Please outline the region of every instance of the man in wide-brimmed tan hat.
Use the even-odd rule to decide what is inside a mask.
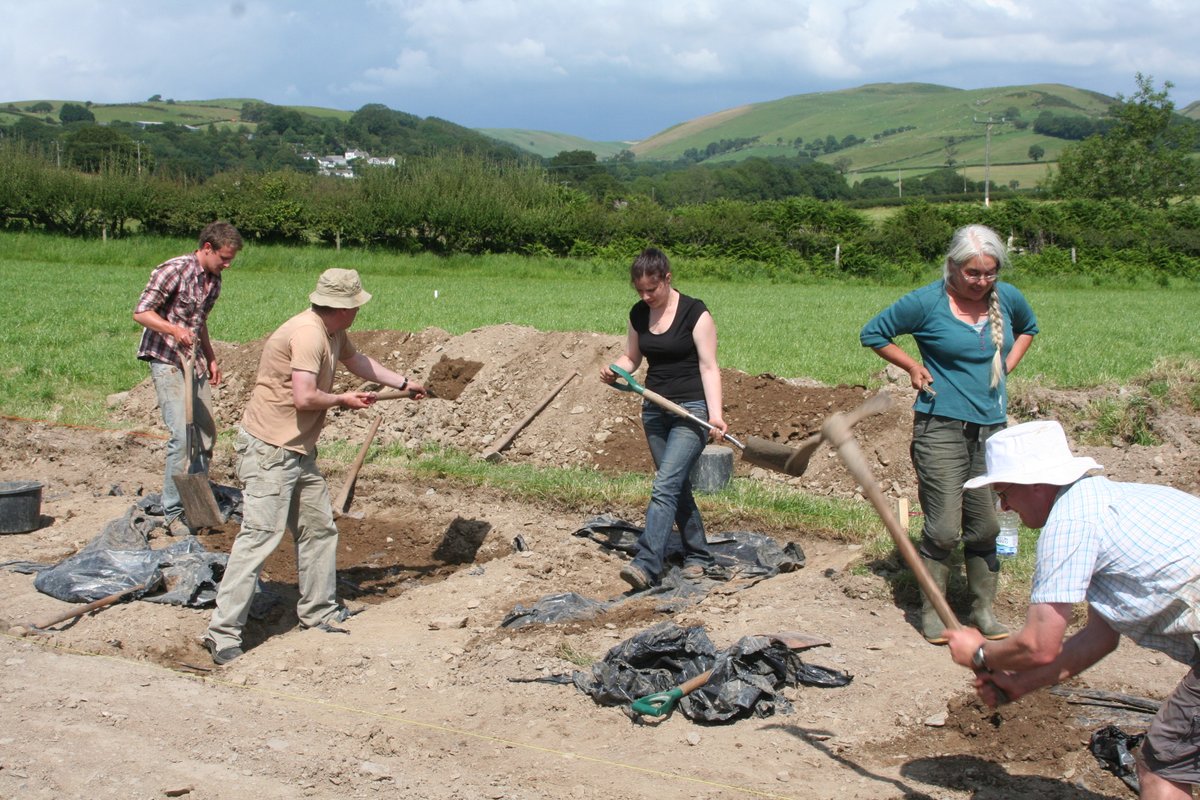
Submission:
[[[217,665],[224,664],[242,655],[241,635],[263,564],[291,527],[296,543],[300,596],[297,611],[301,627],[333,630],[352,613],[336,599],[336,561],[337,531],[327,485],[316,463],[316,443],[329,408],[364,409],[375,403],[376,393],[360,391],[331,394],[337,362],[362,379],[410,392],[419,400],[427,394],[423,385],[387,368],[374,359],[356,351],[346,334],[362,305],[371,299],[355,270],[328,269],[321,276],[309,297],[312,307],[288,320],[267,339],[262,354],[255,383],[237,438],[238,475],[243,484],[243,524],[233,546],[218,592],[215,610],[204,641]]]
[[[1191,786],[1200,783],[1200,585],[1200,498],[1166,486],[1118,482],[1085,473],[1102,467],[1090,458],[1073,456],[1061,425],[1049,420],[1021,424],[996,433],[986,441],[986,473],[965,483],[966,489],[990,485],[1005,508],[1017,511],[1026,527],[1041,528],[1030,605],[1023,630],[1005,641],[987,641],[971,628],[945,632],[954,661],[977,670],[976,689],[990,706],[1066,680],[1093,665],[1116,648],[1122,633],[1143,646],[1160,651],[1191,668],[1161,707],[1138,752],[1138,775],[1142,798],[1191,798]],[[1088,602],[1088,623],[1064,641],[1075,603]]]

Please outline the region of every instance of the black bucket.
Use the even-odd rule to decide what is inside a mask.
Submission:
[[[16,482],[0,482],[0,534],[29,532],[37,529],[40,525],[40,510],[43,484],[32,481],[18,481]]]

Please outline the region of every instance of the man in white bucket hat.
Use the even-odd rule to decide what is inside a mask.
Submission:
[[[978,672],[975,684],[981,698],[993,707],[1005,696],[1014,700],[1039,688],[1060,683],[1096,663],[1116,648],[1122,633],[1143,646],[1163,652],[1191,668],[1157,714],[1138,752],[1138,775],[1142,798],[1191,798],[1191,787],[1200,781],[1200,702],[1200,498],[1166,486],[1118,482],[1085,473],[1102,467],[1090,458],[1072,456],[1062,426],[1052,420],[1024,423],[994,434],[986,443],[986,473],[966,482],[965,489],[991,485],[1004,508],[1015,510],[1027,527],[1041,528],[1030,603],[1023,629],[1005,641],[987,641],[972,627],[946,633],[953,660]],[[1087,626],[1063,641],[1076,603],[1088,602]]]
[[[327,486],[316,462],[317,441],[329,408],[364,409],[375,403],[376,393],[366,391],[332,392],[337,363],[364,380],[412,392],[416,400],[426,396],[425,387],[356,350],[347,335],[360,307],[370,300],[355,269],[326,269],[309,298],[311,307],[282,324],[265,342],[255,382],[236,440],[237,474],[243,485],[243,524],[236,538],[219,587],[216,604],[204,642],[216,664],[223,665],[241,656],[242,633],[263,565],[290,529],[295,540],[300,598],[296,609],[301,627],[343,632],[333,624],[342,622],[353,613],[338,601],[336,589],[336,552],[338,536]]]

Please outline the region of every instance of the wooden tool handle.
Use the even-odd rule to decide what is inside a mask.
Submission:
[[[72,609],[36,623],[31,623],[26,626],[32,630],[40,630],[65,621],[70,620],[112,604],[132,594],[147,589],[146,584],[140,584],[131,588],[114,593],[81,607]]]
[[[679,685],[678,689],[680,690],[682,696],[686,696],[696,690],[708,683],[713,673],[713,669],[709,669],[690,679]]]
[[[333,507],[337,511],[344,514],[349,510],[353,489],[358,474],[364,462],[382,419],[382,413],[375,416],[368,431],[366,438],[355,459],[348,473]]]
[[[557,395],[572,379],[579,375],[578,370],[571,370],[563,380],[549,392],[533,410],[511,428],[501,439],[496,442],[483,454],[483,458],[490,461],[495,460],[499,455],[515,438],[521,430],[531,422]]]
[[[905,528],[896,519],[876,481],[861,449],[852,435],[845,416],[836,413],[823,424],[822,433],[826,440],[835,446],[841,460],[861,487],[883,521],[904,561],[912,571],[921,589],[932,605],[946,628],[956,631],[962,627],[950,608],[942,593],[929,574]]]
[[[186,353],[181,353],[181,358],[183,365],[183,393],[185,416],[185,423],[189,426],[193,424],[194,418],[193,398],[194,366],[194,348]]]
[[[386,400],[405,399],[415,397],[415,392],[406,389],[404,390],[391,390],[381,391],[376,393],[376,401]]]

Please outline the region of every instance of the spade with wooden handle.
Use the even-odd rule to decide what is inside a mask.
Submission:
[[[366,437],[349,471],[333,505],[334,514],[342,516],[354,516],[349,513],[349,509],[352,502],[354,489],[357,477],[382,420],[382,414],[377,414],[373,420],[370,426]]]
[[[184,472],[174,472],[171,477],[180,497],[187,523],[193,528],[208,528],[220,526],[224,521],[212,490],[208,475],[202,464],[200,435],[194,420],[194,370],[195,350],[194,343],[192,349],[180,355],[183,362],[183,396],[185,416],[185,455],[187,463]]]

